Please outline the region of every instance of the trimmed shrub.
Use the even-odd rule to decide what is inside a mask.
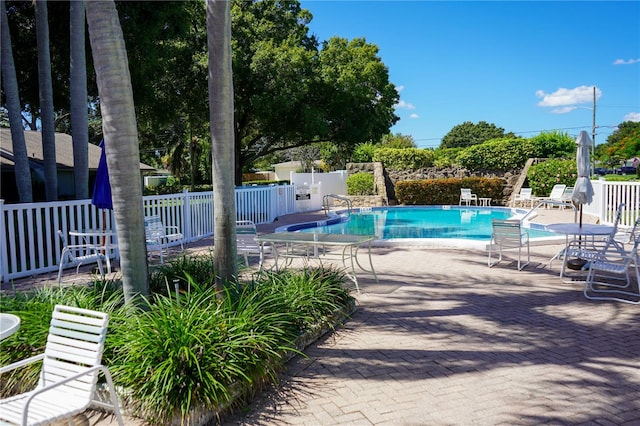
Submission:
[[[573,186],[577,178],[577,166],[575,160],[550,160],[537,164],[530,167],[527,176],[529,185],[532,189],[535,196],[548,196],[552,188],[555,184],[564,184],[568,186]]]
[[[380,146],[370,142],[365,142],[367,143],[362,143],[357,146],[354,151],[351,157],[351,162],[360,163],[365,163],[372,162],[375,150]]]
[[[526,162],[528,158],[532,156],[534,150],[530,140],[519,138],[506,138],[502,139],[495,139],[478,145],[474,145],[463,150],[458,156],[458,160],[460,165],[470,170],[480,170],[509,171],[522,168]]]
[[[348,193],[350,195],[374,195],[374,177],[371,173],[361,172],[352,175],[348,177],[346,181]]]
[[[459,202],[461,188],[470,188],[479,197],[487,197],[497,200],[502,199],[504,181],[499,178],[479,178],[471,177],[469,178],[454,178],[434,179],[414,181],[402,181],[397,183],[395,189],[396,197],[401,204],[410,205],[457,205]]]
[[[391,148],[380,148],[375,150],[372,161],[377,162],[381,162],[386,169],[393,170],[416,170],[427,167],[431,167],[435,158],[434,151],[414,148],[405,148],[401,149]]]

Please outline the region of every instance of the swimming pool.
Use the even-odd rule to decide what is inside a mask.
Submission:
[[[278,228],[278,232],[288,231],[368,235],[376,235],[379,239],[375,245],[398,245],[402,244],[413,245],[465,247],[484,247],[490,241],[492,230],[491,223],[492,219],[505,219],[525,215],[525,210],[500,207],[421,206],[421,207],[404,206],[400,207],[384,207],[365,209],[357,209],[349,215],[343,213],[325,221],[304,223]],[[545,231],[543,225],[525,222],[532,241],[540,242],[558,239],[558,234]]]

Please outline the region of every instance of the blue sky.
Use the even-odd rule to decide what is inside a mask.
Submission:
[[[524,137],[530,137],[546,130],[562,130],[573,136],[584,130],[592,133],[593,87],[596,86],[596,144],[604,143],[620,122],[640,120],[640,2],[550,1],[527,2],[521,1],[363,1],[302,0],[302,7],[314,14],[309,29],[322,41],[337,36],[350,39],[362,37],[379,47],[379,54],[400,94],[396,112],[400,119],[390,131],[412,136],[420,148],[438,147],[441,138],[455,126],[466,121],[487,121]]]

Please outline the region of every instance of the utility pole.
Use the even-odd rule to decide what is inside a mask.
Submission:
[[[592,141],[593,143],[591,149],[592,150],[591,155],[591,175],[593,175],[595,168],[595,155],[596,133],[596,87],[594,84],[593,89],[593,96],[592,119]]]

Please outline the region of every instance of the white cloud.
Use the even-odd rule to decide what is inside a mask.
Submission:
[[[409,118],[414,119],[420,118],[419,117],[419,115],[415,113],[411,113],[413,114],[410,114]],[[640,121],[639,119],[638,121]]]
[[[412,110],[416,108],[413,104],[405,102],[406,101],[400,100],[399,102],[395,104],[395,108],[398,109],[405,109]]]
[[[624,116],[624,121],[627,121],[640,122],[640,112],[630,112]]]
[[[578,108],[574,106],[564,106],[566,107],[555,108],[551,110],[552,113],[559,114],[564,114],[572,111]]]
[[[632,59],[625,60],[623,59],[617,59],[612,63],[615,65],[627,65],[631,64],[638,63],[640,62],[640,58],[634,58]]]
[[[584,85],[572,89],[560,88],[552,93],[546,93],[541,90],[536,91],[536,96],[543,99],[538,104],[538,106],[550,107],[567,106],[583,103],[591,103],[593,100],[593,86],[584,86]],[[600,89],[596,88],[596,98],[600,97],[602,93]]]
[[[404,91],[404,86],[402,85],[397,86],[395,87],[396,91],[401,92],[403,89]]]

